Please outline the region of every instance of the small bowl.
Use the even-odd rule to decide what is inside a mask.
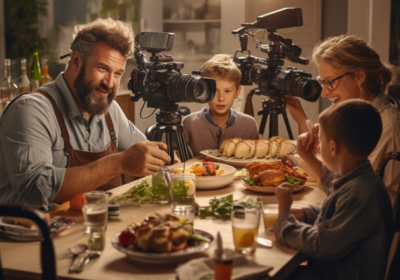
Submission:
[[[232,166],[220,163],[214,163],[219,166],[220,170],[224,170],[224,174],[216,176],[196,176],[196,190],[209,190],[218,189],[223,187],[231,183],[235,179],[236,168],[232,167]],[[182,173],[184,164],[177,164],[171,168],[173,173],[176,171]],[[185,169],[188,169],[197,162],[191,162],[185,164]]]

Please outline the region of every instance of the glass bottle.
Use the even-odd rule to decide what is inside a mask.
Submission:
[[[2,103],[3,102],[11,101],[14,98],[19,95],[19,93],[18,86],[13,82],[11,78],[11,74],[10,59],[5,59],[5,78],[0,87],[1,99]]]
[[[37,48],[38,44],[38,43],[35,42],[35,49],[33,55],[33,61],[31,71],[31,90],[33,91],[40,87],[42,84],[42,74],[39,60],[39,56]]]
[[[42,74],[42,85],[46,84],[54,80],[52,78],[48,73],[48,68],[47,61],[49,61],[45,58],[42,58],[41,63],[42,61],[42,68],[41,66]]]
[[[18,84],[19,92],[20,94],[26,92],[30,91],[30,83],[29,79],[27,75],[26,64],[26,60],[27,59],[23,58],[21,60],[21,75]]]

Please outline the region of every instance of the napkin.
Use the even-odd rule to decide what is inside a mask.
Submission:
[[[180,280],[192,280],[213,279],[214,271],[214,261],[210,258],[197,258],[179,266],[176,271]],[[252,260],[248,260],[245,256],[235,256],[233,263],[233,267],[231,279],[234,280],[240,280],[255,279],[260,278],[264,276],[268,276],[268,273],[273,267],[258,264]]]

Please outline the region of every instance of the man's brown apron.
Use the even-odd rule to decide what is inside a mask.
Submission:
[[[106,123],[109,130],[111,141],[105,150],[98,152],[91,152],[76,150],[73,149],[71,145],[69,135],[62,115],[57,105],[52,97],[47,93],[43,91],[37,91],[34,93],[38,93],[44,96],[49,100],[53,107],[59,126],[61,130],[64,141],[65,148],[65,152],[68,158],[67,168],[83,166],[96,161],[104,157],[118,152],[116,145],[116,136],[111,118],[108,112],[105,116]],[[119,186],[122,184],[120,174],[103,185],[98,187],[97,190],[101,190],[106,191]],[[73,198],[70,202],[71,208],[76,210],[80,210],[82,206],[82,198],[81,193]],[[11,102],[13,103],[18,97]],[[8,107],[12,104],[10,103]]]

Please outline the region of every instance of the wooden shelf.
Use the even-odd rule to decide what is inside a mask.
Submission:
[[[190,19],[186,20],[174,19],[167,19],[162,22],[165,24],[187,24],[204,23],[221,23],[221,19]]]

